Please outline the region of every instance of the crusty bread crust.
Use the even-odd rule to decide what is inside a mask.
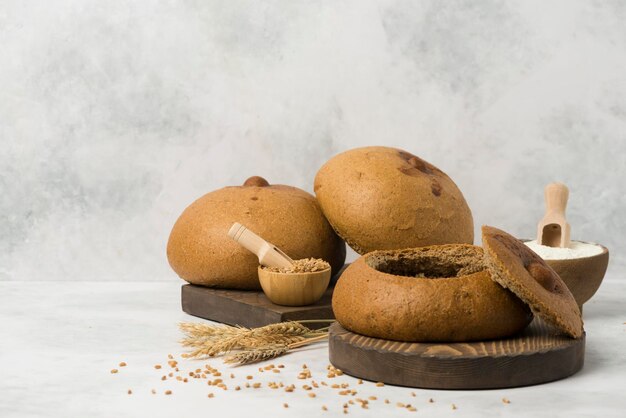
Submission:
[[[352,149],[330,159],[318,172],[315,179],[314,189],[322,210],[337,233],[360,255],[375,250],[411,248],[437,244],[460,243],[472,244],[474,236],[472,214],[462,194],[454,182],[443,172],[431,164],[405,151],[394,148],[377,146]]]
[[[371,252],[361,257],[346,269],[336,284],[332,301],[333,309],[338,322],[347,329],[366,336],[402,341],[438,341],[445,342],[483,340],[505,337],[517,333],[526,327],[533,317],[526,305],[514,295],[492,280],[483,263],[483,249],[475,246],[459,244],[435,246],[401,250]]]
[[[581,313],[573,296],[566,285],[558,275],[540,256],[535,253],[522,242],[504,231],[488,226],[482,226],[483,246],[485,250],[485,261],[489,269],[494,272],[493,277],[496,281],[513,292],[522,300],[529,305],[534,314],[574,338],[580,338],[583,334],[583,325]]]
[[[261,178],[251,178],[247,186],[226,187],[203,196],[186,208],[173,227],[167,246],[167,254],[170,265],[179,276],[190,283],[220,288],[247,289],[261,289],[257,274],[258,260],[254,255],[230,239],[226,234],[234,222],[240,222],[265,239],[279,247],[294,259],[311,257],[324,259],[330,263],[333,271],[339,271],[345,260],[345,244],[334,232],[324,216],[315,198],[301,189],[282,185],[269,185]]]

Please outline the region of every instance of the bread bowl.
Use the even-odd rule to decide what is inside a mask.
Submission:
[[[408,152],[394,148],[377,146],[352,149],[337,155],[321,167],[315,178],[314,189],[322,210],[337,233],[360,255],[375,250],[400,249],[437,244],[459,243],[472,244],[474,236],[472,214],[461,192],[453,181],[443,172],[431,164]]]
[[[400,250],[375,251],[362,256],[345,270],[336,284],[332,301],[333,310],[339,323],[347,329],[363,335],[398,341],[468,341],[499,338],[514,334],[526,327],[533,317],[529,308],[512,293],[493,281],[489,272],[485,268],[483,251],[481,247],[463,244],[450,244]]]
[[[320,258],[329,262],[333,272],[339,271],[345,261],[345,244],[334,232],[324,216],[315,198],[301,189],[284,185],[270,185],[264,178],[254,176],[250,178],[241,186],[226,187],[209,193],[201,197],[184,210],[173,227],[168,241],[167,250],[168,261],[175,272],[189,283],[219,288],[248,289],[261,289],[257,272],[258,258],[229,238],[227,232],[234,222],[241,222],[267,240],[280,248],[294,259],[309,258]]]

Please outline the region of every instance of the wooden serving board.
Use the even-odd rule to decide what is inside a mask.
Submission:
[[[457,343],[406,343],[367,337],[348,331],[336,322],[330,327],[329,344],[330,363],[346,373],[356,377],[389,384],[421,388],[444,389],[481,389],[514,387],[538,384],[565,378],[581,369],[584,361],[585,335],[579,339],[572,339],[560,334],[540,320],[535,319],[523,332],[516,336],[505,339],[481,342]]]
[[[270,302],[262,291],[252,291],[213,289],[201,286],[187,284],[182,286],[181,295],[182,308],[184,312],[194,316],[231,325],[238,325],[251,328],[281,322],[293,320],[318,319],[333,319],[334,316],[331,305],[333,287],[330,287],[319,301],[311,305],[296,307],[281,306]],[[306,325],[311,328],[327,327],[328,323],[311,324]]]

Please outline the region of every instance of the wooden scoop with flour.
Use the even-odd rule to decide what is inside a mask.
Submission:
[[[567,222],[565,216],[565,212],[569,194],[568,188],[563,183],[549,183],[544,190],[544,194],[546,205],[546,212],[543,218],[538,224],[537,243],[545,246],[566,248],[570,246],[570,237],[571,227]]]

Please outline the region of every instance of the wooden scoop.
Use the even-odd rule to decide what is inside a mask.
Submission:
[[[330,281],[331,269],[312,272],[292,273],[272,272],[259,266],[258,271],[259,281],[264,292],[270,301],[278,305],[293,306],[302,306],[314,303],[324,295]],[[228,236],[253,253],[257,256],[261,265],[266,267],[289,268],[293,267],[293,260],[277,247],[263,239],[239,223],[234,223],[228,232]]]
[[[539,244],[553,247],[561,247],[565,248],[570,246],[570,237],[571,227],[567,222],[565,216],[565,212],[569,194],[568,188],[563,183],[550,183],[545,187],[544,192],[546,207],[546,212],[543,218],[538,224],[537,241]]]
[[[228,231],[228,236],[248,250],[255,254],[258,258],[260,264],[267,267],[286,268],[290,268],[293,264],[293,260],[281,250],[272,244],[266,241],[244,226],[239,223],[234,223]]]

